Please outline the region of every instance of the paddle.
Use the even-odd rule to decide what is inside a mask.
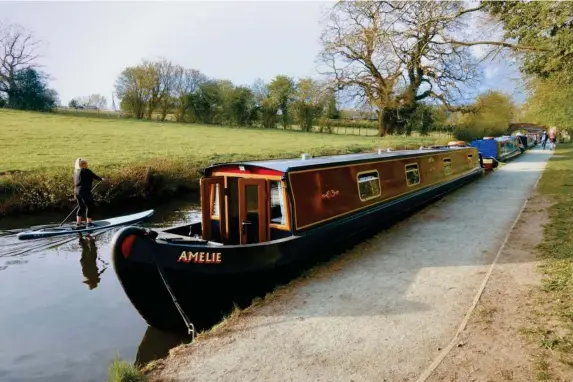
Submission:
[[[6,234],[0,234],[0,236],[4,236],[21,232],[28,230],[36,230],[44,228],[48,228],[59,227],[63,225],[68,219],[77,209],[80,206],[76,206],[66,218],[59,224],[52,224],[42,225],[32,226],[29,228],[23,229],[1,230],[0,231],[3,232],[9,232]],[[101,181],[100,181],[92,188],[92,192],[103,182]]]

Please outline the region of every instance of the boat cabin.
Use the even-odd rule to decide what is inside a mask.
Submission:
[[[354,154],[312,158],[306,154],[297,159],[215,164],[205,169],[205,175],[201,180],[201,196],[202,214],[201,235],[203,240],[228,245],[240,245],[266,242],[301,234],[318,227],[361,213],[391,200],[400,198],[424,188],[464,176],[480,167],[477,149],[471,147],[455,147],[447,149],[426,149],[389,152],[381,150],[376,153]]]

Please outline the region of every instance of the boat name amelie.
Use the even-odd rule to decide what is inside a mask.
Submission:
[[[177,261],[178,262],[182,262],[189,263],[191,262],[196,263],[217,264],[221,263],[221,253],[197,252],[183,251]]]
[[[322,199],[330,199],[335,197],[339,195],[339,190],[329,190],[322,194]]]

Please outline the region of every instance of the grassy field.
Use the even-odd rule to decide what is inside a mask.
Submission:
[[[559,144],[554,156],[550,159],[539,184],[539,192],[548,198],[553,204],[549,209],[550,221],[544,228],[544,239],[539,248],[543,258],[541,269],[543,275],[542,288],[534,297],[537,327],[530,330],[538,340],[540,351],[547,356],[539,359],[538,363],[546,366],[538,367],[538,380],[552,380],[550,368],[558,368],[570,376],[573,371],[573,144]],[[551,359],[557,359],[559,364],[549,367]]]
[[[187,124],[150,122],[133,120],[78,117],[14,111],[5,109],[0,112],[0,171],[29,170],[57,166],[72,166],[76,157],[86,157],[94,169],[103,165],[145,162],[157,158],[168,159],[213,159],[236,160],[248,156],[263,157],[280,153],[288,153],[297,156],[304,152],[315,153],[352,147],[356,150],[370,150],[376,147],[415,147],[424,144],[449,141],[447,135],[415,136],[395,136],[386,138],[347,136],[279,130],[253,129]]]

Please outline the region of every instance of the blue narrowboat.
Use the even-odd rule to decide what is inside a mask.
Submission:
[[[488,137],[470,142],[470,146],[477,148],[483,159],[483,165],[486,170],[491,170],[497,167],[499,162],[507,161],[521,154],[522,152],[520,146],[526,147],[517,136],[502,136],[497,138]]]

